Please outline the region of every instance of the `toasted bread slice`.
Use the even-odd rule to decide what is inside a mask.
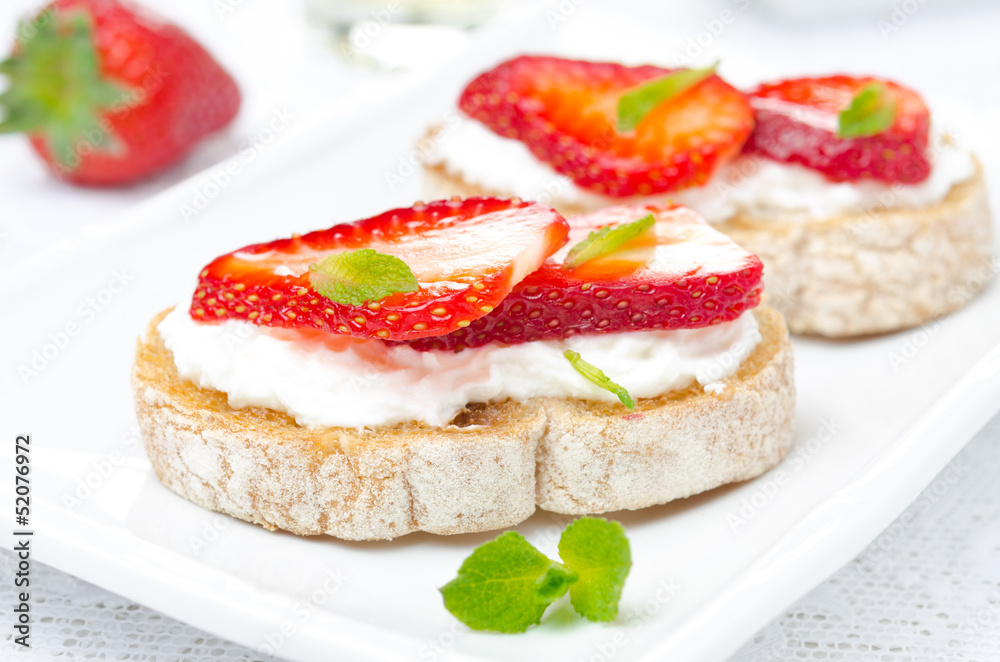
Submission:
[[[776,212],[769,218],[736,217],[714,226],[763,260],[768,303],[784,313],[792,333],[842,337],[879,333],[917,326],[962,308],[992,273],[992,221],[982,169],[977,162],[974,177],[956,185],[939,204],[918,208],[883,208],[821,220],[804,220]]]
[[[803,218],[801,214],[779,211],[738,216],[712,226],[733,238],[739,245],[759,256],[765,265],[765,288],[768,303],[785,315],[791,333],[835,337],[846,337],[894,331],[919,325],[960,309],[992,273],[992,222],[982,170],[977,162],[974,177],[953,187],[944,200],[934,205],[918,208],[887,207],[820,220]],[[430,197],[489,195],[511,195],[502,191],[487,191],[449,173],[441,164],[424,166],[425,186]],[[566,216],[585,213],[585,209],[555,203],[555,207]]]
[[[264,526],[304,535],[326,534],[346,539],[389,539],[415,531],[449,534],[499,529],[525,520],[538,506],[555,512],[578,514],[642,508],[756,476],[778,463],[791,444],[794,399],[792,352],[783,318],[773,309],[755,309],[763,340],[719,393],[707,393],[699,386],[640,401],[634,414],[612,404],[538,397],[525,403],[472,404],[443,429],[415,423],[367,430],[299,427],[287,414],[261,408],[231,409],[223,392],[201,388],[180,377],[156,327],[168,311],[154,318],[138,343],[133,378],[137,414],[147,453],[162,484],[198,505]]]

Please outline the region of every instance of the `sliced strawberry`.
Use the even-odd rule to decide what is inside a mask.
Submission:
[[[307,327],[360,337],[399,340],[444,334],[464,327],[495,309],[519,281],[536,269],[566,241],[568,227],[565,220],[550,207],[536,203],[490,198],[472,198],[419,204],[409,208],[391,210],[371,218],[300,236],[249,246],[215,259],[201,272],[190,315],[200,321],[238,319],[273,327]],[[310,267],[329,255],[366,248],[402,259],[414,274],[420,288],[412,292],[397,292],[362,306],[337,303],[318,293],[310,283]]]
[[[520,140],[539,158],[580,186],[609,196],[622,197],[671,191],[703,184],[722,163],[738,153],[753,127],[753,113],[744,95],[714,75],[654,108],[640,121],[635,130],[624,134],[617,132],[617,102],[626,91],[675,71],[653,66],[628,67],[613,63],[575,61],[552,57],[524,56],[508,61],[474,79],[466,88],[459,101],[460,109],[502,136]]]
[[[570,217],[570,239],[568,245],[522,281],[492,313],[447,336],[422,338],[410,344],[421,350],[450,349],[459,350],[492,342],[511,344],[577,335],[660,329],[698,328],[730,321],[760,302],[762,262],[714,229],[689,208],[633,205],[608,208],[589,215]],[[608,254],[569,270],[561,266],[570,248],[599,227],[636,221],[652,212],[656,221],[650,231]]]
[[[756,127],[745,147],[745,152],[761,154],[776,161],[801,164],[818,171],[833,181],[855,181],[867,179],[910,184],[921,182],[929,176],[930,164],[926,156],[930,123],[929,111],[918,93],[897,83],[869,76],[834,75],[820,78],[802,78],[763,84],[749,94],[755,111]],[[837,134],[839,113],[850,106],[853,97],[868,85],[880,80],[897,105],[896,117],[890,126],[876,135],[841,139]]]

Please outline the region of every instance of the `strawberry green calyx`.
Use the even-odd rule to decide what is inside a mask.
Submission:
[[[92,151],[110,151],[119,147],[103,116],[124,106],[131,93],[129,88],[105,78],[101,72],[100,57],[94,44],[92,20],[85,12],[64,13],[52,12],[20,30],[21,35],[32,35],[18,40],[13,55],[0,62],[0,73],[9,78],[9,88],[0,95],[0,133],[23,132],[40,136],[44,139],[54,161],[62,167],[72,169],[85,149]]]

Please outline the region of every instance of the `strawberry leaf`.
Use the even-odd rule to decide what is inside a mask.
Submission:
[[[102,127],[102,117],[127,107],[127,101],[134,91],[104,76],[93,33],[93,20],[85,11],[59,11],[47,20],[31,24],[32,36],[18,40],[14,54],[0,63],[0,73],[9,78],[9,86],[0,99],[0,133],[34,132],[43,137],[52,158],[61,169],[70,170],[76,167],[84,150],[111,152],[122,149],[119,141]],[[22,23],[21,34],[29,34],[28,27]]]
[[[379,301],[394,293],[419,291],[419,284],[410,267],[402,260],[394,256],[380,253],[371,248],[331,254],[318,263],[310,265],[309,281],[313,289],[323,296],[335,302],[352,306],[360,306],[372,301]]]
[[[564,594],[577,579],[577,574],[547,557],[536,549],[520,534],[510,531],[479,547],[464,561],[458,572],[458,576],[440,589],[446,609],[470,628],[508,633],[523,632],[530,626],[539,623],[547,607]]]
[[[623,404],[630,410],[635,410],[635,402],[626,389],[609,379],[602,370],[582,359],[579,353],[571,350],[565,350],[564,355],[575,370],[592,383],[616,395]]]
[[[865,86],[853,97],[850,106],[839,113],[837,137],[842,138],[852,138],[873,136],[883,132],[893,124],[897,115],[898,105],[896,98],[888,91],[883,83],[876,81]]]
[[[678,96],[715,73],[717,62],[708,67],[697,69],[682,69],[653,80],[627,92],[620,97],[617,109],[617,128],[620,133],[632,132],[649,112],[657,106]]]
[[[630,546],[620,523],[599,518],[583,517],[570,524],[560,537],[559,554],[566,567],[578,575],[579,580],[569,587],[571,604],[578,613],[592,621],[613,621],[617,617],[618,605],[623,587],[631,566]]]
[[[643,234],[653,227],[655,220],[651,213],[644,217],[631,223],[606,226],[597,231],[590,233],[587,238],[573,246],[569,252],[563,266],[572,269],[592,260],[618,250],[622,245]]]

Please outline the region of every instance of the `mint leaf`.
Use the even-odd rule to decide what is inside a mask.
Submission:
[[[578,579],[576,573],[551,560],[536,549],[520,534],[510,531],[476,548],[459,569],[458,576],[440,589],[446,609],[462,622],[473,629],[508,633],[523,632],[530,626],[539,623],[544,612],[549,605],[567,592],[570,585]]]
[[[516,532],[508,532],[479,547],[463,562],[457,577],[440,589],[447,610],[470,628],[508,633],[523,632],[532,625],[539,623],[547,607],[569,591],[572,607],[590,621],[613,621],[617,616],[621,592],[631,566],[630,546],[621,523],[586,516],[571,523],[561,535],[558,549],[564,565],[550,560]]]
[[[881,133],[890,127],[895,120],[898,108],[896,97],[890,93],[882,82],[876,81],[865,86],[853,97],[850,106],[839,113],[837,137],[842,138],[851,138],[872,136]]]
[[[411,269],[400,258],[376,252],[373,248],[331,254],[319,262],[309,266],[309,281],[313,289],[323,296],[335,302],[353,306],[360,306],[372,301],[379,301],[394,293],[419,291],[419,284]]]
[[[714,74],[718,65],[718,61],[708,67],[700,69],[682,69],[655,79],[627,92],[620,97],[618,107],[617,130],[622,133],[634,130],[644,117],[658,105],[675,97]]]
[[[558,549],[560,556],[567,568],[577,573],[580,579],[569,588],[571,604],[578,613],[592,621],[614,621],[618,613],[618,604],[625,581],[631,566],[630,546],[620,523],[599,518],[583,517],[570,524],[561,536]]]
[[[621,246],[644,233],[654,226],[655,220],[654,215],[650,214],[632,223],[605,226],[597,231],[591,232],[586,239],[582,240],[571,248],[564,263],[564,268],[574,268],[594,259],[618,250]]]
[[[629,409],[635,409],[635,402],[626,389],[611,380],[598,368],[582,359],[579,353],[571,350],[566,350],[563,354],[577,372],[596,385],[616,395],[622,403]]]

